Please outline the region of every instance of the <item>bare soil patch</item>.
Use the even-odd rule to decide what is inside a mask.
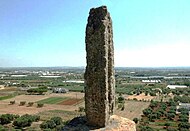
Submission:
[[[135,98],[138,100],[148,100],[149,101],[155,98],[156,97],[152,96],[147,95],[147,96],[143,93],[139,95],[129,95],[124,97],[127,99],[133,100]]]
[[[75,105],[81,102],[83,100],[79,99],[68,99],[63,101],[57,104],[61,105]]]

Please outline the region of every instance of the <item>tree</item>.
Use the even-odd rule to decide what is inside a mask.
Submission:
[[[137,124],[139,120],[138,118],[134,118],[133,121]]]
[[[168,112],[167,117],[169,120],[173,120],[173,119],[175,116],[175,114],[173,113],[169,113]]]
[[[171,124],[167,122],[163,125],[166,126],[167,129]]]
[[[9,114],[4,114],[0,116],[0,124],[4,125],[5,124],[11,123],[12,120],[13,122],[14,116],[15,115]]]
[[[62,123],[62,118],[60,117],[54,117],[50,119],[57,125],[61,125]]]
[[[152,109],[148,108],[146,109],[144,109],[143,112],[144,115],[147,116],[152,113]]]
[[[178,127],[181,129],[189,129],[190,128],[190,124],[186,122],[182,122],[178,124]]]
[[[124,98],[123,96],[119,96],[118,99],[118,103],[123,103],[125,99]]]
[[[44,122],[40,125],[40,128],[47,129],[48,128],[52,129],[56,127],[56,125],[54,121],[52,120],[48,120]]]
[[[36,93],[42,95],[43,93],[48,91],[47,87],[41,87],[37,88],[32,88],[27,90],[28,93],[33,94],[34,93],[35,94]]]

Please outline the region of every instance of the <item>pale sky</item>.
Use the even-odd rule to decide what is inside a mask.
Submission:
[[[190,7],[190,0],[118,0],[120,1],[112,0],[46,0],[42,1],[38,0],[0,0],[0,67],[14,67],[67,66],[86,66],[85,37],[85,29],[90,8],[105,5],[107,6],[112,18],[113,24],[115,55],[115,66],[130,67],[157,67],[190,66],[190,62],[188,58],[190,55]]]

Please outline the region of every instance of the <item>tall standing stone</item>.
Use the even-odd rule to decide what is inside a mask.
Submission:
[[[109,13],[107,10],[106,6],[102,6],[97,8],[92,8],[90,11],[88,19],[88,23],[86,27],[86,36],[85,40],[86,44],[86,50],[87,58],[86,56],[87,63],[85,75],[85,107],[86,111],[87,123],[90,125],[101,127],[105,127],[108,123],[111,114],[112,116],[114,109],[115,102],[114,104],[115,98],[114,99],[115,93],[115,89],[114,66],[114,55],[113,40],[112,21]]]

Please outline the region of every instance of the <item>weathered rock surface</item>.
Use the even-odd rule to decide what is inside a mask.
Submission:
[[[115,89],[114,66],[114,57],[112,25],[112,21],[106,7],[104,6],[100,7],[91,9],[88,19],[88,23],[86,29],[86,38],[85,40],[86,44],[87,64],[85,74],[85,108],[86,116],[82,117],[77,117],[70,121],[63,129],[63,131],[90,131],[88,130],[97,131],[136,131],[135,123],[129,119],[120,117],[115,115],[113,115],[114,111],[115,101]]]
[[[87,63],[85,75],[85,107],[86,111],[87,123],[90,125],[101,127],[105,127],[108,123],[110,117],[113,113],[114,112],[115,90],[114,67],[114,57],[113,40],[112,21],[109,13],[107,10],[106,6],[102,6],[100,7],[91,9],[89,14],[87,27],[86,28],[86,40],[85,38],[86,45]]]
[[[87,123],[87,121],[85,117],[79,117],[75,118],[68,124],[64,127],[63,131],[136,131],[136,127],[134,122],[126,118],[121,117],[114,115],[113,114],[110,118],[110,121],[109,121],[107,126],[103,128],[97,128],[92,126],[88,126]]]

